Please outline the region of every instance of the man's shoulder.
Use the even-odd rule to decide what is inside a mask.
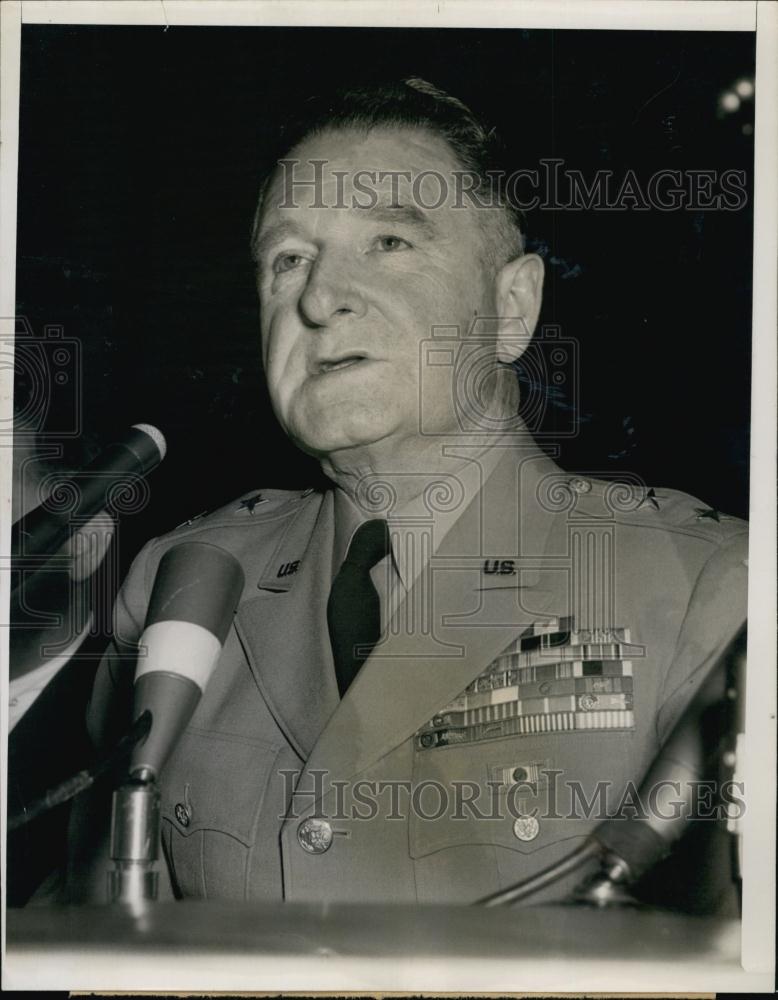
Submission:
[[[204,541],[239,550],[246,545],[254,546],[270,540],[283,531],[290,520],[305,511],[318,509],[324,494],[313,489],[286,490],[282,489],[259,488],[250,490],[228,503],[212,511],[203,511],[189,518],[173,529],[152,539],[147,548],[159,557],[167,548],[183,542]]]
[[[280,541],[287,536],[292,524],[299,525],[299,533],[306,535],[312,530],[325,494],[313,489],[288,490],[263,488],[251,490],[213,511],[198,513],[171,530],[150,539],[137,555],[125,581],[124,591],[131,591],[139,586],[144,593],[149,593],[159,561],[168,550],[181,543],[204,542],[221,547],[237,557],[244,566],[258,566],[266,562]]]
[[[312,489],[289,490],[285,489],[256,488],[248,491],[226,504],[212,511],[203,511],[189,518],[161,538],[178,537],[190,531],[209,530],[218,527],[234,527],[238,530],[254,527],[295,513],[305,501],[316,502],[322,496]]]
[[[617,526],[623,526],[625,538],[631,536],[637,545],[650,545],[662,534],[669,536],[680,546],[697,542],[708,543],[712,549],[731,545],[746,546],[748,537],[748,522],[739,517],[731,515],[688,493],[667,487],[653,487],[625,480],[605,480],[594,477],[569,475],[567,479],[571,499],[570,520],[609,520]]]
[[[747,587],[748,549],[748,522],[728,514],[690,494],[666,487],[650,487],[638,482],[611,481],[585,476],[568,477],[569,497],[565,515],[568,551],[595,575],[611,566],[622,609],[633,603],[645,609],[661,607],[668,611],[696,606],[703,622],[719,615],[721,619],[744,616]]]

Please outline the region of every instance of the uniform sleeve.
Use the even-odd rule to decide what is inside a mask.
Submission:
[[[657,735],[660,744],[664,743],[690,701],[711,670],[728,650],[747,618],[747,531],[742,531],[716,548],[704,565],[694,585],[672,659],[659,696],[659,709],[656,717]]]
[[[150,552],[154,544],[153,540],[145,546],[135,559],[116,599],[113,614],[113,637],[100,662],[87,710],[87,730],[95,747],[101,749],[114,744],[131,723],[133,684],[138,645],[143,630],[148,602],[147,573]]]

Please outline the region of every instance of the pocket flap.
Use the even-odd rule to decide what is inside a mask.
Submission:
[[[213,830],[234,837],[246,846],[253,844],[257,818],[279,748],[259,741],[246,739],[235,735],[189,729],[184,734],[163,773],[161,783],[162,815],[184,838],[203,830]]]

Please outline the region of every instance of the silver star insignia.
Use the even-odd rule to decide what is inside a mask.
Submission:
[[[260,504],[268,502],[267,500],[263,498],[261,492],[252,497],[241,501],[238,509],[247,509],[252,515],[256,506]]]
[[[697,520],[710,519],[718,523],[723,519],[728,519],[726,515],[723,514],[719,511],[713,508],[695,508],[696,518]]]
[[[667,497],[656,494],[655,489],[650,488],[645,494],[638,505],[638,508],[648,501],[654,509],[659,510],[660,508],[659,500],[663,500]]]

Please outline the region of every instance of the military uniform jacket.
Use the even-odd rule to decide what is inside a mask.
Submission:
[[[611,810],[630,781],[638,783],[695,691],[737,632],[746,614],[746,526],[679,492],[598,481],[565,473],[537,449],[508,446],[482,487],[446,535],[342,700],[338,695],[326,623],[326,603],[334,573],[334,493],[261,491],[149,543],[136,559],[116,603],[116,639],[98,672],[89,712],[90,732],[97,743],[115,739],[128,722],[135,658],[157,565],[165,551],[180,541],[208,541],[235,554],[245,569],[245,589],[220,661],[192,721],[161,776],[164,851],[175,893],[185,897],[355,901],[471,901],[531,875],[578,847],[603,815],[582,815],[574,800],[604,794]],[[537,899],[567,892],[569,879]]]

